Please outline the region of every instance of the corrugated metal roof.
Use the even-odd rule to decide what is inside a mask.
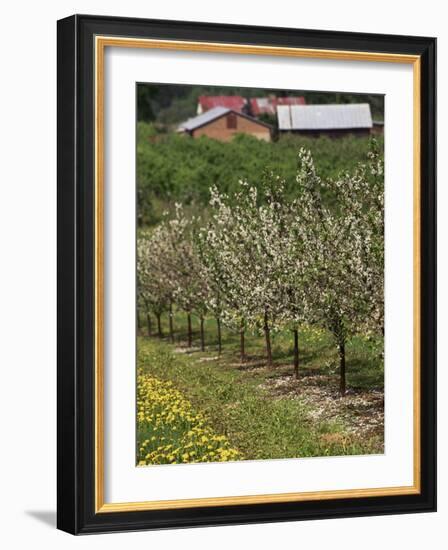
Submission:
[[[286,97],[269,97],[251,98],[250,101],[251,111],[254,116],[257,116],[261,114],[270,114],[274,115],[278,105],[300,105],[305,104],[305,99],[301,96],[293,97],[290,96]]]
[[[277,108],[278,126],[280,130],[290,130],[292,129],[291,124],[291,117],[290,106],[278,106]]]
[[[178,131],[191,131],[197,128],[202,126],[207,123],[231,111],[231,109],[224,107],[215,107],[195,117],[189,119],[178,126]]]
[[[305,103],[305,98],[302,96],[297,96],[295,97],[291,96],[288,96],[284,97],[277,97],[274,102],[278,105],[304,105]]]
[[[203,111],[207,111],[216,107],[226,107],[234,110],[241,111],[246,103],[246,99],[241,96],[207,96],[203,95],[198,97],[198,101]]]
[[[277,106],[278,121],[280,130],[320,130],[343,129],[366,128],[372,128],[372,118],[369,104],[338,104],[316,105],[307,105]]]

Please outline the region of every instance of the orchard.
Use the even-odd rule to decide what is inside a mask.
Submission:
[[[186,347],[193,346],[192,314],[199,319],[200,350],[205,351],[207,345],[204,322],[214,319],[218,356],[223,350],[222,329],[234,332],[239,336],[239,357],[242,364],[247,358],[246,342],[249,334],[263,334],[265,361],[268,368],[275,368],[273,360],[273,334],[289,332],[294,350],[292,370],[298,380],[301,375],[301,331],[305,327],[328,331],[339,356],[339,391],[342,396],[347,392],[347,343],[357,335],[382,339],[384,331],[383,273],[384,269],[384,170],[382,159],[374,142],[364,161],[334,177],[322,177],[316,169],[311,153],[303,148],[299,150],[294,195],[280,175],[268,170],[260,172],[256,183],[242,179],[231,193],[222,192],[217,184],[210,185],[208,206],[200,216],[190,214],[180,203],[154,227],[139,230],[137,252],[138,319],[141,330],[175,342],[177,314],[183,312],[186,325]],[[163,332],[163,318],[167,319],[168,335]]]

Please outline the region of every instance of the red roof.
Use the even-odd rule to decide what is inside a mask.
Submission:
[[[279,105],[305,105],[305,99],[302,95],[297,97],[274,97],[254,98],[250,99],[251,114],[254,116],[257,116],[261,114],[267,114],[276,115],[276,107]]]
[[[225,107],[237,111],[241,111],[246,101],[242,96],[238,96],[199,96],[198,100],[199,104],[204,112],[216,107]]]

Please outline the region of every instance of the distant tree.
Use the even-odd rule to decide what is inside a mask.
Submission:
[[[214,317],[216,321],[217,333],[218,353],[221,354],[222,350],[222,329],[221,325],[223,313],[223,308],[226,301],[224,296],[226,281],[226,276],[219,261],[219,255],[214,245],[213,232],[204,227],[199,229],[195,236],[194,243],[200,266],[199,269],[202,284],[205,289],[204,295],[206,308]]]
[[[139,121],[143,121],[150,122],[155,120],[155,116],[152,105],[152,100],[156,92],[153,87],[139,85],[137,88],[137,117]]]
[[[204,321],[207,309],[206,304],[207,287],[201,275],[201,269],[199,261],[194,245],[194,228],[198,221],[194,218],[187,218],[181,205],[177,203],[175,208],[174,217],[169,220],[165,220],[162,224],[164,234],[165,250],[164,259],[166,275],[171,282],[173,300],[179,308],[187,313],[187,323],[188,345],[192,347],[192,321],[191,316],[193,312],[197,313],[200,319],[200,326],[201,348],[204,349]]]
[[[157,332],[159,337],[163,337],[161,319],[162,314],[166,311],[170,302],[170,291],[163,274],[164,263],[163,262],[163,255],[160,254],[160,247],[164,245],[156,231],[155,235],[142,234],[139,238],[137,244],[137,283],[138,301],[143,305],[146,315],[148,330],[148,335],[150,332],[150,313],[155,314],[157,321]]]

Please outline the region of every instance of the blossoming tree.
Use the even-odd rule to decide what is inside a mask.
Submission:
[[[382,326],[383,312],[382,274],[383,266],[383,198],[382,167],[376,153],[372,152],[367,165],[360,165],[353,174],[346,173],[336,180],[322,181],[316,172],[313,160],[309,151],[301,150],[299,156],[299,166],[297,181],[301,189],[300,199],[297,203],[299,215],[296,221],[296,231],[301,237],[307,256],[303,279],[311,305],[312,317],[316,320],[320,320],[333,335],[338,348],[340,364],[340,393],[346,394],[346,345],[347,339],[367,326],[378,328]],[[325,192],[332,197],[332,201],[325,200]]]
[[[286,235],[281,219],[283,206],[279,198],[283,192],[282,182],[270,173],[263,188],[263,192],[259,193],[256,188],[243,181],[240,182],[240,189],[232,199],[213,188],[211,202],[213,209],[213,222],[202,234],[207,252],[205,264],[210,276],[220,293],[224,319],[230,324],[240,323],[241,339],[246,324],[254,328],[263,330],[265,339],[267,363],[272,366],[271,330],[275,327],[282,308],[281,276],[283,259],[281,251]]]
[[[147,319],[148,335],[150,334],[150,317],[151,313],[155,315],[157,320],[157,332],[159,337],[162,337],[162,333],[161,316],[167,309],[170,302],[170,289],[166,283],[166,279],[164,275],[164,259],[161,250],[164,241],[160,237],[160,228],[152,235],[145,233],[140,236],[137,243],[137,286],[138,300],[144,307]]]

